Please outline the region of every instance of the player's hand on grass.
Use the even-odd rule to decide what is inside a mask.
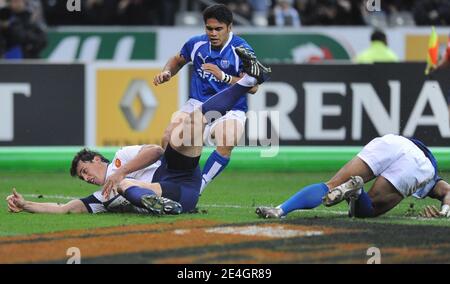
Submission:
[[[166,82],[170,80],[171,78],[171,72],[167,70],[166,70],[155,76],[153,82],[155,86],[159,86],[158,85]]]
[[[118,189],[120,183],[125,177],[126,176],[119,172],[115,172],[114,174],[110,175],[107,179],[103,188],[102,194],[105,200],[109,200],[111,192],[113,192],[115,196],[117,193],[117,187]]]
[[[215,76],[218,80],[222,80],[222,70],[217,66],[213,64],[209,63],[204,63],[206,64],[202,64],[202,67],[203,71],[208,72]]]
[[[13,194],[8,196],[6,199],[8,203],[8,208],[10,212],[12,212],[17,213],[22,211],[25,206],[26,202],[22,195],[18,194],[15,188],[13,188]]]
[[[429,218],[433,218],[450,217],[450,215],[447,209],[447,213],[444,207],[441,211],[434,206],[426,206],[423,211],[419,214],[420,217]]]
[[[6,200],[8,204],[8,211],[11,212],[16,213],[20,212],[20,208],[18,208],[14,203],[14,199],[13,201],[14,196],[13,195],[9,195],[6,199]]]

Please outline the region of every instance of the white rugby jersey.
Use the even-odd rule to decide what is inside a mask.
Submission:
[[[127,146],[120,149],[116,153],[112,162],[108,165],[107,169],[106,178],[107,178],[118,170],[122,166],[129,162],[131,160],[136,157],[136,156],[142,148],[142,145],[136,145],[134,146]],[[161,164],[161,161],[158,161],[154,163],[143,169],[134,172],[126,176],[126,178],[137,179],[135,180],[146,181],[151,182],[154,174],[157,169]]]
[[[148,210],[132,205],[127,199],[111,191],[110,200],[105,200],[102,195],[102,189],[89,196],[80,200],[85,204],[90,214],[91,213],[113,212],[126,213],[140,213],[144,214],[149,212]],[[114,158],[107,168],[106,179],[120,168],[135,157],[143,147],[142,145],[137,145],[135,146],[130,146],[124,147],[118,150],[115,155]],[[127,175],[126,178],[129,178],[138,180],[151,182],[154,174],[161,163],[159,160],[145,168]]]

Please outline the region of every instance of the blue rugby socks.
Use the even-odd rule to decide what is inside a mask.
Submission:
[[[283,216],[295,210],[302,209],[311,209],[317,207],[322,204],[322,197],[328,193],[328,188],[325,183],[316,184],[310,185],[302,189],[278,207],[283,210]]]
[[[215,111],[221,113],[223,116],[227,111],[231,110],[238,101],[242,96],[246,95],[251,88],[256,85],[256,79],[245,74],[237,83],[218,93],[213,96],[206,101],[202,105],[202,113],[205,114],[210,111]]]
[[[138,207],[145,208],[142,204],[141,200],[142,196],[147,195],[155,195],[157,194],[153,191],[149,189],[136,186],[131,186],[133,187],[128,188],[123,195],[125,199],[126,199],[132,204]]]
[[[202,174],[202,183],[200,191],[200,195],[202,193],[205,188],[208,184],[210,182],[217,176],[221,173],[228,164],[230,160],[230,158],[222,156],[216,151],[214,151],[209,157],[204,166]]]
[[[369,196],[364,190],[362,187],[359,197],[355,202],[355,217],[361,218],[374,217],[374,211],[371,198]]]
[[[247,93],[252,87],[248,87],[242,86],[238,84],[235,84],[230,87],[218,93],[207,100],[203,103],[202,108],[202,113],[205,114],[208,112],[213,111],[220,112],[223,116],[227,111],[231,110],[241,97]]]

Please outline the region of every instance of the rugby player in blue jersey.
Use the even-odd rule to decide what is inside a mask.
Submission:
[[[218,92],[237,82],[242,74],[242,63],[235,51],[236,47],[243,46],[249,50],[253,51],[245,40],[232,33],[233,13],[224,5],[219,4],[210,6],[204,10],[203,15],[206,34],[193,37],[186,42],[179,53],[169,59],[161,73],[154,77],[154,84],[158,85],[168,81],[186,64],[192,62],[193,70],[190,86],[189,100],[181,108],[178,117],[186,116],[194,108],[205,101]],[[247,107],[247,98],[243,95],[228,113],[217,119],[208,123],[204,135],[206,145],[216,145],[216,149],[208,158],[203,168],[201,193],[214,178],[218,176],[229,163],[232,151],[242,137],[245,127]],[[164,148],[167,143],[169,134],[174,126],[173,124],[167,128],[162,144]],[[257,90],[257,85],[248,91],[254,94]]]
[[[111,163],[99,153],[84,149],[77,153],[72,161],[71,174],[91,184],[99,186],[105,186],[109,177],[113,176],[120,181],[117,187],[111,186],[98,191],[89,197],[72,200],[66,204],[46,203],[40,203],[27,201],[17,192],[13,189],[13,194],[6,198],[9,210],[14,213],[24,211],[36,213],[74,213],[127,212],[162,214],[177,214],[193,211],[198,201],[202,179],[199,163],[200,156],[202,152],[202,143],[198,143],[194,140],[203,140],[203,132],[207,122],[206,117],[209,113],[214,112],[224,115],[253,87],[264,82],[267,78],[270,70],[259,63],[252,51],[242,47],[237,47],[236,52],[241,58],[246,74],[238,82],[215,95],[193,109],[187,116],[177,121],[177,125],[173,129],[168,142],[164,151],[159,145],[140,145],[124,147],[118,151]]]
[[[430,197],[441,201],[441,209],[431,206],[426,207],[420,216],[429,217],[450,217],[450,185],[438,176],[438,169],[436,160],[430,150],[419,140],[406,138],[401,136],[389,134],[382,137],[375,138],[365,146],[357,156],[340,169],[334,177],[327,182],[310,185],[302,189],[283,203],[277,207],[260,207],[256,208],[256,214],[264,218],[282,218],[292,211],[300,209],[311,209],[319,206],[322,202],[326,206],[332,206],[344,200],[348,201],[350,206],[349,215],[362,218],[380,216],[393,208],[405,198],[411,196],[418,198]],[[376,179],[367,193],[363,189],[364,183]]]

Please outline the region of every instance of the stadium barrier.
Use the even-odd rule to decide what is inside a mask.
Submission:
[[[55,29],[50,28],[48,32],[48,45],[41,55],[51,62],[69,62],[98,60],[127,61],[150,60],[165,61],[178,52],[181,47],[188,39],[204,32],[203,27],[116,27],[83,26],[85,27],[59,27]],[[237,26],[233,28],[234,33],[242,37],[257,51],[259,58],[268,63],[298,63],[316,62],[320,60],[349,60],[367,48],[373,28],[369,26],[351,27],[322,27],[318,26],[297,28],[291,27],[261,27],[261,28]],[[427,56],[428,38],[432,27],[413,27],[398,27],[385,30],[390,47],[399,57],[401,61],[425,61]],[[439,37],[439,43],[442,48],[446,45],[449,31],[447,27],[435,27]],[[267,42],[277,42],[276,48]]]
[[[41,62],[27,62],[12,63],[4,62],[0,63],[0,146],[48,146],[71,145],[82,145],[85,141],[84,131],[85,127],[85,66],[81,64],[48,64]]]
[[[265,158],[261,157],[261,151],[264,148],[256,147],[236,148],[233,152],[233,157],[228,169],[229,170],[264,171],[307,171],[311,172],[324,171],[336,171],[357,154],[362,147],[304,147],[284,146],[280,147],[278,155],[270,158]],[[75,153],[79,151],[81,147],[2,147],[0,150],[0,170],[5,171],[53,171],[69,172],[71,161]],[[446,171],[450,170],[450,148],[438,147],[431,148],[438,161],[440,170]],[[109,159],[113,158],[114,154],[119,148],[117,147],[94,148]],[[202,165],[208,156],[214,149],[209,147],[204,149],[201,161]]]

